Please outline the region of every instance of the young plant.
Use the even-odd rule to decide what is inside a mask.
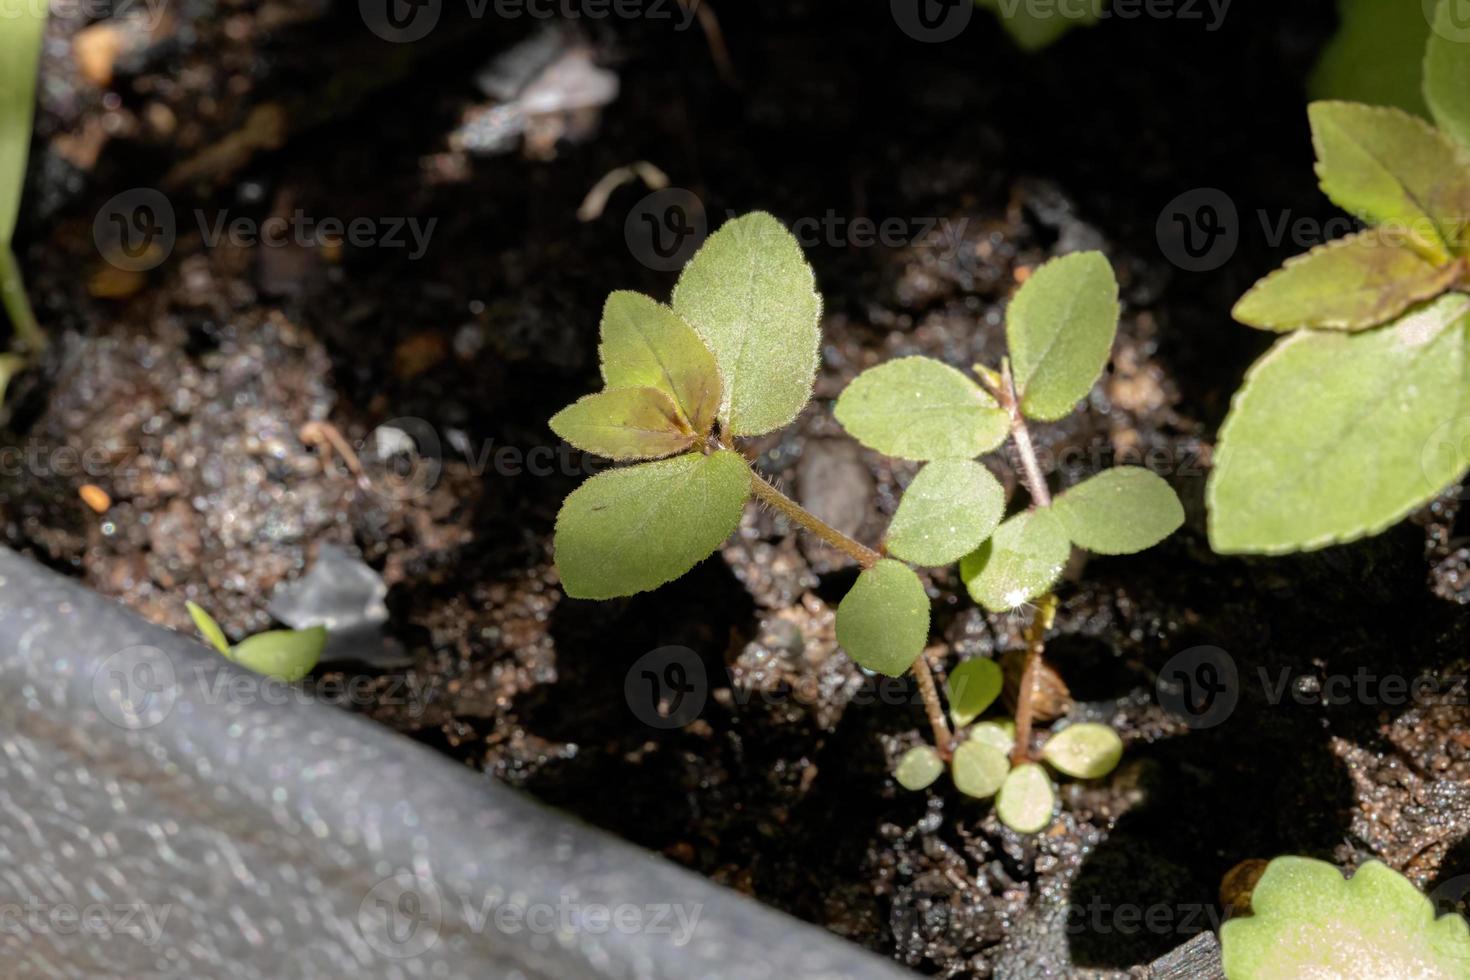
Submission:
[[[45,3],[18,4],[0,20],[0,301],[10,320],[18,347],[34,352],[44,346],[45,341],[30,308],[11,243],[18,216],[30,139],[39,58],[48,8]],[[17,358],[6,354],[6,363],[0,367],[0,396],[3,396],[3,383],[19,366]]]
[[[1470,930],[1462,917],[1451,914],[1436,918],[1435,906],[1404,877],[1376,860],[1363,865],[1346,881],[1336,867],[1322,861],[1290,856],[1272,860],[1250,894],[1251,915],[1229,920],[1220,929],[1224,969],[1228,980],[1296,980],[1307,977],[1340,980],[1415,978],[1419,980],[1461,980],[1470,974]]]
[[[1013,356],[998,369],[977,368],[978,382],[951,366],[921,357],[904,358],[866,371],[841,394],[835,416],[862,443],[883,453],[926,464],[909,485],[880,549],[869,548],[824,523],[759,475],[738,448],[736,439],[764,435],[790,424],[809,401],[818,363],[820,298],[798,243],[772,216],[758,212],[730,221],[711,237],[683,270],[669,307],[636,293],[614,292],[603,309],[600,354],[605,390],[581,399],[552,418],[551,429],[578,449],[635,464],[595,476],[567,497],[557,520],[554,548],[563,587],[572,597],[606,599],[653,589],[683,574],[717,549],[736,528],[751,495],[853,559],[862,571],[835,614],[837,641],[860,667],[894,677],[912,669],[935,736],[934,757],[915,755],[902,767],[905,784],[921,784],[955,756],[954,737],[923,653],[931,627],[929,596],[914,567],[958,563],[972,597],[993,611],[1008,611],[1049,593],[1075,544],[1110,555],[1139,551],[1161,540],[1182,523],[1182,508],[1163,479],[1139,468],[1107,471],[1052,499],[1034,452],[1026,419],[1059,420],[1086,396],[1107,362],[1118,320],[1117,287],[1107,261],[1097,252],[1066,256],[1037,269],[1011,302],[1006,331]],[[1010,760],[1021,766],[1031,759],[1031,697],[1052,602],[1048,597],[1031,630]],[[1009,437],[1016,443],[1032,505],[1003,521],[1006,503],[1000,483],[975,457],[999,448]],[[967,723],[983,712],[970,699],[959,708]]]
[[[226,658],[256,673],[290,682],[304,678],[318,663],[327,638],[327,629],[321,625],[302,630],[274,630],[254,635],[233,646],[218,623],[201,607],[191,601],[186,601],[187,610],[201,635]]]
[[[1275,553],[1314,549],[1371,535],[1397,522],[1463,476],[1470,457],[1470,240],[1470,45],[1452,42],[1451,0],[1440,3],[1425,62],[1424,95],[1439,128],[1397,109],[1342,102],[1315,102],[1309,110],[1321,186],[1329,198],[1373,227],[1297,256],[1251,289],[1232,311],[1241,323],[1286,335],[1250,369],[1220,432],[1215,463],[1207,488],[1211,543],[1218,552]]]
[[[991,11],[1018,46],[1026,52],[1035,52],[1049,46],[1074,27],[1094,25],[1102,16],[1106,0],[1089,0],[1069,6],[1065,4],[1039,4],[1020,2],[1016,0],[975,0],[977,5]]]

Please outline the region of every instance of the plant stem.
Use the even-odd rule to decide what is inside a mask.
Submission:
[[[1049,594],[1038,600],[1036,612],[1025,634],[1026,649],[1017,697],[1015,717],[1016,729],[1012,757],[1012,765],[1020,765],[1030,760],[1030,746],[1034,711],[1033,704],[1041,660],[1044,650],[1046,632],[1054,622],[1057,605],[1056,596]]]
[[[0,303],[6,311],[12,326],[16,349],[33,354],[46,348],[46,337],[37,324],[27,298],[18,263],[9,243],[0,246]]]
[[[865,546],[827,524],[781,492],[752,468],[752,486],[756,496],[795,523],[822,540],[845,553],[865,569],[872,568],[882,557],[879,553]]]
[[[1010,417],[1011,430],[1022,465],[1022,478],[1033,501],[1039,507],[1051,506],[1051,496],[1037,458],[1034,445],[1021,410],[1009,363],[1005,362],[1002,369],[1002,386],[999,393],[1000,404]]]
[[[921,653],[912,666],[912,671],[924,702],[925,709],[934,737],[937,749],[943,759],[947,761],[952,758],[954,737],[944,713],[930,667],[925,654]]]

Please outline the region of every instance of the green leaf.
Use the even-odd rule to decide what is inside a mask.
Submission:
[[[721,401],[721,383],[714,357],[694,329],[668,307],[638,292],[619,291],[611,293],[604,307],[599,350],[603,380],[609,388],[655,388],[672,398],[693,430],[701,437],[709,433]]]
[[[939,754],[933,747],[925,745],[909,749],[900,759],[895,770],[895,778],[902,787],[911,791],[923,790],[932,784],[944,770],[944,764]]]
[[[1434,265],[1406,244],[1387,240],[1377,231],[1371,231],[1337,239],[1287,261],[1282,268],[1261,280],[1233,307],[1234,318],[1247,325],[1282,332],[1305,328],[1359,330],[1384,324],[1404,312],[1412,304],[1438,296],[1452,286],[1464,271],[1458,264]]]
[[[908,562],[925,566],[950,565],[975,549],[995,530],[1004,512],[1005,494],[999,482],[984,465],[969,459],[945,459],[928,463],[908,486],[889,527],[886,544],[888,552]]]
[[[1339,29],[1322,53],[1307,85],[1312,99],[1341,100],[1393,106],[1427,118],[1428,114],[1421,85],[1421,63],[1429,30],[1421,3],[1392,0],[1339,0]]]
[[[1395,241],[1408,244],[1438,266],[1451,258],[1447,242],[1463,243],[1463,229],[1470,212],[1470,175],[1463,152],[1451,141],[1422,120],[1396,109],[1339,102],[1316,102],[1308,108],[1318,161],[1316,167],[1322,189],[1335,204],[1376,226]]]
[[[713,354],[723,380],[722,423],[729,434],[747,436],[764,434],[791,423],[810,398],[819,356],[821,298],[815,289],[815,277],[796,239],[770,214],[754,212],[727,222],[704,243],[682,272],[671,299],[674,310],[695,329]]]
[[[1099,252],[1079,252],[1054,259],[1037,268],[1021,287],[1007,309],[1007,337],[1015,382],[1020,393],[1022,412],[1030,418],[1049,421],[1063,418],[1089,392],[1108,362],[1119,318],[1118,286],[1108,259]]]
[[[1007,32],[1020,48],[1028,52],[1035,52],[1048,46],[1074,27],[1094,25],[1099,19],[1104,0],[1091,0],[1084,4],[1037,4],[999,0],[976,0],[978,5],[993,12]]]
[[[1045,829],[1052,821],[1056,803],[1055,791],[1050,778],[1042,766],[1034,763],[1026,763],[1011,770],[1000,790],[996,803],[996,813],[1002,823],[1018,833],[1031,834]]]
[[[1106,470],[1069,489],[1054,501],[1053,510],[1073,543],[1094,553],[1112,555],[1136,553],[1157,544],[1183,524],[1184,512],[1176,494],[1163,478],[1142,467],[1125,466]]]
[[[951,764],[951,775],[956,788],[966,795],[977,798],[987,798],[996,794],[1005,781],[1011,767],[1007,753],[981,741],[967,740],[955,749]]]
[[[316,666],[327,639],[327,630],[323,625],[307,629],[269,631],[249,637],[234,648],[229,655],[232,660],[257,673],[287,681],[300,680]]]
[[[991,538],[961,561],[960,573],[972,597],[990,611],[999,612],[1015,608],[1048,591],[1059,577],[1070,555],[1070,542],[1062,524],[1050,510],[1039,508],[1017,514],[1003,522]]]
[[[1095,723],[1079,723],[1068,726],[1050,737],[1043,750],[1044,759],[1062,773],[1081,779],[1095,779],[1103,777],[1115,769],[1122,757],[1123,743],[1117,733],[1109,726]]]
[[[843,390],[833,413],[846,430],[863,445],[892,457],[921,461],[950,458],[970,459],[999,446],[1009,433],[1009,420],[992,397],[957,369],[923,356],[896,359],[865,371]]]
[[[890,676],[900,676],[911,667],[923,650],[928,638],[930,618],[930,602],[922,584],[913,570],[897,561],[885,558],[861,573],[853,587],[839,605],[835,622],[837,641],[855,662],[866,669]]]
[[[946,693],[951,717],[956,727],[963,728],[976,719],[995,702],[1003,687],[1003,673],[999,665],[992,659],[977,657],[962,662],[948,675]]]
[[[1270,862],[1252,892],[1250,916],[1233,918],[1220,928],[1224,970],[1231,980],[1295,980],[1306,977],[1339,978],[1418,978],[1422,980],[1461,980],[1470,974],[1470,929],[1459,915],[1436,916],[1435,906],[1404,877],[1376,860],[1365,863],[1348,881],[1329,863],[1301,857],[1280,857]]]
[[[1454,138],[1462,147],[1470,146],[1470,5],[1464,0],[1441,0],[1436,12],[1423,65],[1423,91],[1425,99],[1439,128]]]
[[[1282,339],[1249,370],[1220,432],[1213,469],[1206,488],[1212,546],[1220,553],[1277,553],[1313,549],[1366,536],[1390,526],[1456,480],[1465,471],[1470,378],[1467,332],[1470,298],[1455,293],[1377,330],[1350,334],[1303,331]]]
[[[194,602],[186,600],[186,607],[196,627],[206,640],[225,656],[231,656],[230,644],[226,635],[215,619],[206,611]]]
[[[650,590],[677,578],[715,551],[737,527],[750,491],[751,473],[742,456],[723,450],[707,456],[695,453],[602,473],[591,478],[565,499],[557,521],[554,546],[556,564],[566,593],[575,598],[606,599]]]
[[[46,3],[20,3],[8,8],[0,25],[0,247],[8,247],[17,221],[31,135],[38,66],[48,7]]]
[[[555,415],[550,421],[550,428],[569,444],[583,451],[618,460],[646,459],[667,456],[690,448],[697,441],[694,433],[688,428],[672,398],[654,387],[613,388],[584,397]]]
[[[983,721],[970,727],[967,732],[967,740],[988,745],[1005,754],[1009,754],[1015,743],[1015,722],[1007,718],[994,721]]]

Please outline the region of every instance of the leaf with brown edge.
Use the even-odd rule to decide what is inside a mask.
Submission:
[[[603,312],[599,350],[603,378],[608,388],[655,388],[672,398],[696,435],[708,435],[720,405],[722,386],[714,356],[691,326],[667,306],[635,291],[616,291],[609,295]]]
[[[670,455],[690,448],[697,438],[684,421],[672,399],[661,391],[648,387],[635,388],[615,388],[583,397],[554,416],[548,424],[556,434],[578,449],[617,460],[651,459]]]

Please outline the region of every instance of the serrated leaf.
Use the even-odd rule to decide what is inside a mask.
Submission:
[[[927,642],[930,619],[930,603],[921,581],[911,569],[897,561],[885,558],[860,574],[856,583],[840,603],[835,619],[836,635],[839,644],[857,664],[869,670],[890,676],[901,676],[914,664]]]
[[[16,226],[31,135],[38,67],[48,7],[46,3],[27,3],[9,8],[0,24],[0,247],[8,247]]]
[[[1006,332],[1015,383],[1021,396],[1021,409],[1027,417],[1049,421],[1064,417],[1091,389],[1108,362],[1119,318],[1118,285],[1106,257],[1098,252],[1079,252],[1054,259],[1035,269],[1011,301],[1006,316]]]
[[[729,434],[747,436],[764,434],[791,423],[810,398],[817,366],[820,336],[821,296],[816,292],[814,274],[795,238],[770,214],[754,212],[727,222],[704,243],[682,272],[673,293],[672,308],[695,329],[713,354],[724,384],[720,417]]]
[[[1096,723],[1077,723],[1051,735],[1042,752],[1045,760],[1062,773],[1081,779],[1096,779],[1105,776],[1116,768],[1123,754],[1123,743],[1117,733],[1109,726]]]
[[[1231,312],[1238,321],[1251,326],[1281,332],[1304,328],[1358,330],[1385,324],[1414,304],[1437,296],[1452,286],[1465,270],[1460,264],[1435,265],[1405,244],[1385,240],[1376,230],[1340,238],[1288,260],[1280,269],[1259,281],[1244,295]]]
[[[984,465],[971,459],[944,459],[929,463],[918,473],[905,491],[888,531],[886,543],[888,552],[906,561],[923,566],[941,566],[955,562],[978,547],[996,528],[1004,512],[1005,496],[1003,487]]]
[[[972,740],[968,740],[956,747],[951,763],[951,777],[957,789],[969,796],[982,799],[995,795],[1000,789],[1010,771],[1010,763],[1007,754],[986,743]]]
[[[599,351],[602,375],[608,388],[654,387],[672,398],[695,433],[702,437],[708,434],[720,407],[721,382],[714,356],[693,328],[668,307],[638,292],[618,291],[610,294],[603,310]]]
[[[1094,553],[1112,555],[1136,553],[1157,544],[1180,527],[1184,519],[1183,509],[1175,492],[1163,478],[1145,468],[1126,466],[1106,470],[1067,490],[1054,501],[1053,510],[1073,543]]]
[[[1312,98],[1351,101],[1394,106],[1417,115],[1428,116],[1421,83],[1421,64],[1429,29],[1421,3],[1392,0],[1338,0],[1339,28],[1322,52],[1307,85]]]
[[[1023,51],[1034,52],[1049,46],[1074,27],[1091,26],[1100,19],[1103,0],[1092,0],[1085,4],[1068,5],[1062,4],[1034,4],[1001,0],[976,0],[978,5],[993,12],[1006,31]]]
[[[614,388],[586,396],[554,415],[549,424],[552,431],[577,449],[613,459],[628,460],[657,458],[684,451],[695,443],[696,437],[686,424],[672,398],[657,388]]]
[[[1047,592],[1059,577],[1070,555],[1070,542],[1062,524],[1049,509],[1037,508],[1014,515],[1001,524],[993,536],[980,547],[961,561],[960,573],[972,597],[989,611],[998,612],[1013,609]]]
[[[1340,102],[1317,102],[1308,107],[1317,159],[1316,169],[1323,190],[1336,205],[1379,227],[1380,232],[1414,248],[1436,265],[1446,264],[1453,250],[1446,243],[1464,243],[1464,226],[1470,214],[1470,182],[1463,153],[1453,142],[1422,120],[1397,109]]]
[[[977,657],[962,662],[947,676],[946,695],[950,710],[951,719],[956,727],[963,728],[976,719],[995,702],[1003,687],[1003,673],[999,665],[991,659]]]
[[[925,745],[909,749],[900,759],[895,769],[895,778],[900,785],[911,791],[923,790],[932,784],[944,770],[944,764],[939,754],[933,747]]]
[[[982,721],[970,727],[967,733],[967,740],[989,745],[1002,753],[1009,754],[1015,743],[1015,722],[1007,718],[995,721]]]
[[[1463,0],[1441,0],[1437,8],[1423,63],[1423,90],[1425,99],[1439,128],[1454,138],[1462,147],[1470,146],[1470,4]]]
[[[222,654],[230,656],[231,650],[229,641],[226,635],[215,619],[206,611],[194,602],[186,600],[186,607],[193,622],[204,638]]]
[[[323,625],[301,630],[283,630],[269,631],[251,636],[233,648],[229,655],[232,660],[257,673],[287,681],[300,680],[316,666],[326,642],[327,630]]]
[[[565,592],[575,598],[606,599],[654,589],[682,575],[715,551],[737,527],[750,489],[751,473],[742,456],[723,450],[707,456],[694,453],[602,473],[591,478],[565,499],[557,521],[554,546],[556,563]]]
[[[928,357],[903,357],[864,371],[841,393],[833,413],[846,430],[863,445],[890,456],[919,461],[952,458],[969,459],[999,446],[1009,433],[1009,419],[991,396],[958,370]]]
[[[1056,795],[1050,778],[1042,766],[1034,763],[1025,763],[1011,770],[1000,790],[996,802],[996,814],[1002,823],[1018,833],[1028,834],[1041,832],[1051,823],[1056,806]]]
[[[1354,334],[1303,331],[1282,339],[1250,369],[1220,432],[1215,461],[1206,489],[1211,544],[1218,553],[1278,553],[1313,549],[1366,536],[1390,526],[1458,478],[1469,462],[1463,437],[1470,409],[1465,395],[1470,382],[1467,330],[1470,298],[1455,293],[1414,311],[1387,327]]]
[[[1459,980],[1470,975],[1470,930],[1462,917],[1452,914],[1436,917],[1435,905],[1404,877],[1376,860],[1363,864],[1348,881],[1329,863],[1301,857],[1280,857],[1270,862],[1251,893],[1251,915],[1231,919],[1220,928],[1223,966],[1230,980],[1295,980],[1306,977],[1341,978],[1418,978],[1422,980]]]

